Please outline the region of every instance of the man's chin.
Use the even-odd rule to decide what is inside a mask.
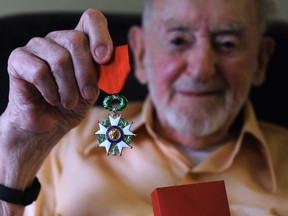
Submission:
[[[180,133],[184,133],[194,135],[192,136],[202,137],[210,135],[216,132],[224,123],[227,116],[223,110],[219,112],[216,112],[209,114],[197,111],[191,113],[191,112],[187,113],[179,111],[173,111],[170,109],[166,111],[167,122],[171,128]]]

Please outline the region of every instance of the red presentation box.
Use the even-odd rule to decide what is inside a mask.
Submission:
[[[151,193],[154,215],[155,216],[230,216],[230,212],[224,181],[213,181],[215,182],[210,182],[190,184],[184,185],[165,187],[157,188]]]

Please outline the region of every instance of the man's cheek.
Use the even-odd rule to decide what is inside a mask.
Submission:
[[[185,68],[183,65],[183,62],[180,61],[174,58],[168,57],[161,57],[156,60],[156,58],[154,62],[154,66],[156,73],[153,75],[159,77],[161,83],[162,82],[169,83],[173,82],[173,80],[177,79],[183,72]]]
[[[237,85],[244,85],[248,83],[250,84],[251,79],[255,70],[256,70],[255,65],[254,63],[250,63],[248,59],[247,61],[235,61],[230,63],[232,64],[226,64],[226,65],[222,67],[222,71],[226,72],[225,76],[228,80],[229,83],[233,83]]]

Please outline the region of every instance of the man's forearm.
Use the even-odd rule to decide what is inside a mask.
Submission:
[[[45,145],[48,141],[53,142],[57,141],[53,139],[49,139],[43,134],[39,135],[28,132],[23,132],[9,123],[3,114],[0,118],[0,183],[3,187],[1,188],[16,189],[20,191],[24,191],[31,186],[40,167],[51,149]],[[24,205],[11,203],[0,199],[0,216],[14,216],[23,215],[24,209]],[[18,195],[15,199],[19,199]]]
[[[24,208],[23,206],[10,204],[6,202],[2,201],[0,201],[0,215],[3,216],[22,216],[24,212]]]
[[[21,190],[25,190],[31,183],[35,177],[37,170],[36,166],[30,166],[30,163],[25,163],[25,157],[24,152],[16,148],[14,150],[13,146],[17,146],[14,144],[22,141],[25,146],[24,140],[19,137],[19,139],[14,135],[10,133],[6,126],[0,123],[0,168],[0,184],[6,187]],[[24,211],[24,206],[20,205],[13,204],[2,200],[0,200],[0,216],[19,216],[23,215]],[[10,146],[12,147],[10,149],[6,148]]]

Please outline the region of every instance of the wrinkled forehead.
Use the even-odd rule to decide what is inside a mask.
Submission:
[[[212,26],[217,24],[219,22],[230,22],[246,24],[253,24],[254,26],[258,24],[257,13],[257,0],[176,0],[147,0],[151,1],[149,17],[155,25],[157,21],[175,20],[182,21],[187,23],[191,22],[192,23],[210,22]]]
[[[174,2],[178,4],[182,4],[186,2],[194,4],[200,3],[203,4],[212,4],[210,3],[219,4],[236,4],[241,3],[241,2],[246,4],[247,3],[251,3],[255,6],[259,4],[262,1],[260,0],[189,0],[185,1],[181,0],[176,1],[170,0],[143,0],[145,5],[147,5],[151,6],[154,4],[166,4],[169,2]]]

